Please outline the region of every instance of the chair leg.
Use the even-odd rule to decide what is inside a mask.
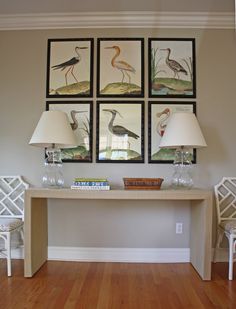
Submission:
[[[218,228],[217,232],[217,236],[215,246],[213,258],[213,262],[216,263],[216,255],[217,249],[219,249],[224,235],[224,231],[222,229]]]
[[[23,226],[20,230],[20,235],[22,243],[24,244],[24,228]]]
[[[233,270],[234,254],[234,240],[233,235],[230,235],[229,238],[229,271],[228,278],[229,280],[233,280]]]
[[[9,233],[7,233],[6,241],[5,244],[6,248],[7,262],[7,275],[10,276],[11,276],[11,234]]]

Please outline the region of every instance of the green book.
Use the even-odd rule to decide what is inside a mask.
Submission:
[[[107,179],[105,178],[76,178],[75,177],[74,182],[107,182]]]

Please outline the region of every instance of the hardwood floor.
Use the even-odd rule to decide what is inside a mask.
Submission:
[[[228,265],[224,263],[213,264],[213,270],[212,281],[207,282],[202,281],[190,264],[170,264],[110,263],[66,262],[48,261],[33,278],[23,278],[23,260],[13,260],[13,277],[9,278],[6,275],[6,260],[0,260],[0,309],[21,309],[25,308],[44,309],[50,308],[57,309],[63,308],[70,309],[74,308],[89,309],[116,309],[120,308],[137,309],[151,309],[194,308],[198,309],[205,308],[236,308],[236,275],[233,281],[227,280]]]

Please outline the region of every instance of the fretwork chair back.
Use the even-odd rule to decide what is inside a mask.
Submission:
[[[224,235],[227,237],[229,246],[229,266],[228,279],[231,280],[233,279],[233,270],[234,256],[236,252],[236,177],[224,177],[219,184],[215,185],[214,189],[215,191],[216,203],[218,224],[217,237],[215,250],[214,255],[214,263],[216,256],[216,251],[220,246]]]
[[[7,275],[11,277],[11,237],[14,232],[20,232],[21,237],[23,241],[24,210],[24,191],[30,186],[19,176],[0,176],[0,241],[2,238],[3,244],[3,248],[0,248],[0,255],[7,259]]]

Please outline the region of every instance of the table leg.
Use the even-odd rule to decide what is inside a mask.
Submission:
[[[203,280],[211,280],[211,264],[212,230],[212,202],[211,198],[209,198],[204,200],[194,201],[191,202],[191,220],[190,243],[190,260],[193,266],[199,274]]]
[[[25,235],[24,246],[25,250],[24,267],[24,277],[32,277],[45,262],[47,260],[48,242],[48,231],[47,208],[47,198],[34,198],[28,197],[26,192],[25,197]]]

